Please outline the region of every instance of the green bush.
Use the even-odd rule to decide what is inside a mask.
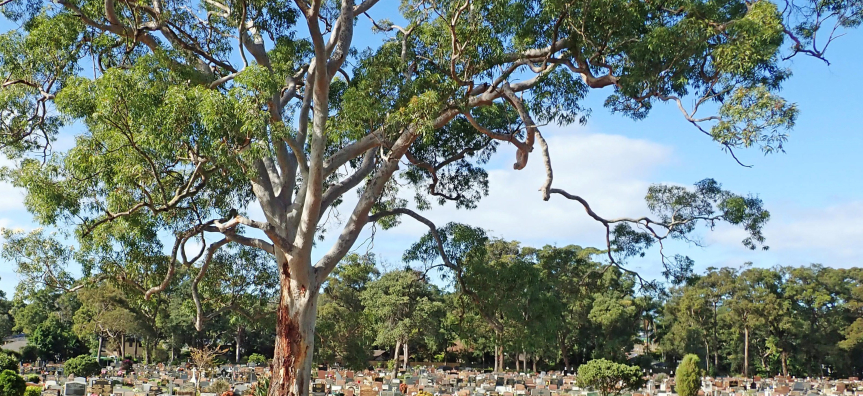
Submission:
[[[617,395],[627,390],[636,390],[640,388],[644,385],[645,381],[640,367],[616,363],[605,359],[596,359],[579,366],[577,373],[577,382],[580,387],[589,387],[594,389],[602,396]]]
[[[15,372],[11,370],[5,370],[0,373],[0,396],[24,396],[26,388],[26,383],[24,379]]]
[[[82,355],[77,357],[67,360],[64,366],[64,372],[75,376],[86,377],[94,376],[102,372],[98,362],[94,357],[86,355]]]
[[[258,353],[254,353],[249,356],[248,361],[250,363],[256,363],[254,364],[261,365],[266,364],[268,359],[263,355]]]
[[[41,377],[39,375],[35,374],[31,374],[27,376],[27,382],[37,384],[41,381]]]
[[[0,352],[0,372],[7,370],[10,370],[14,372],[19,372],[19,361],[14,355],[4,352]]]
[[[701,386],[701,377],[700,360],[698,356],[693,354],[687,354],[682,360],[675,373],[675,383],[676,391],[679,396],[696,396]]]
[[[25,391],[24,396],[40,396],[42,391],[42,387],[38,386],[27,386]]]

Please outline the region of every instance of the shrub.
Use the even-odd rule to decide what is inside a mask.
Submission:
[[[24,396],[26,388],[26,383],[24,379],[15,372],[11,370],[5,370],[0,373],[0,396]]]
[[[700,376],[701,378],[700,360],[698,356],[693,354],[687,354],[682,360],[676,371],[675,380],[675,385],[678,396],[696,396],[701,386]]]
[[[67,360],[64,366],[64,372],[75,376],[86,377],[94,376],[100,373],[101,369],[98,362],[94,357],[86,355],[83,355]]]
[[[19,360],[13,355],[9,354],[5,352],[0,352],[0,372],[7,370],[10,370],[14,372],[19,372]]]
[[[250,363],[254,363],[258,365],[262,365],[267,363],[268,359],[263,355],[258,353],[252,353],[248,358],[248,362]]]
[[[212,393],[221,394],[225,392],[229,391],[231,386],[230,383],[223,379],[218,379],[202,390],[204,394],[205,393]]]
[[[126,359],[121,362],[120,369],[126,371],[131,371],[133,367],[133,364],[131,360],[130,359]]]
[[[41,381],[41,377],[39,375],[35,374],[31,374],[27,376],[27,382],[37,384]]]
[[[643,386],[645,381],[642,375],[642,371],[640,367],[620,364],[604,359],[596,359],[590,361],[583,365],[579,366],[577,374],[577,381],[580,387],[589,387],[593,388],[602,396],[617,395],[626,390],[636,390]]]
[[[42,388],[43,387],[37,386],[27,386],[25,391],[24,396],[41,396]]]

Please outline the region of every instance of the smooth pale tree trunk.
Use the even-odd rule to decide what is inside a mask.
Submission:
[[[239,363],[241,357],[242,347],[242,342],[244,327],[240,325],[237,328],[237,332],[235,338],[236,349],[235,352],[235,363]]]
[[[150,357],[149,340],[145,340],[144,349],[143,351],[144,355],[144,363],[147,365],[151,364],[150,363]]]
[[[519,364],[520,364],[519,360],[519,356],[517,355],[516,354],[515,361],[515,368],[516,372],[519,372]]]
[[[407,367],[409,362],[409,345],[406,341],[403,345],[403,370],[407,371]]]
[[[309,258],[302,260],[295,258],[298,262],[289,263],[287,259],[277,260],[280,267],[280,301],[277,313],[277,322],[275,348],[272,366],[272,377],[269,392],[269,396],[304,396],[308,395],[312,366],[314,328],[316,323],[317,301],[319,290]],[[284,253],[276,249],[276,257],[288,257]]]
[[[494,372],[498,372],[500,371],[499,366],[498,349],[498,345],[496,343],[494,346],[494,354],[493,352],[494,358]]]
[[[397,375],[399,360],[401,348],[401,341],[397,341],[394,352],[393,361],[393,370],[394,370],[393,374],[394,378]]]
[[[522,370],[526,372],[527,370],[527,366],[528,356],[526,352],[526,351],[523,350],[522,353]]]
[[[749,358],[749,331],[748,326],[744,328],[744,361],[743,374],[745,378],[748,378]]]
[[[709,376],[710,368],[710,350],[709,343],[705,340],[706,353],[705,358],[706,366],[706,370]]]
[[[101,353],[103,345],[103,336],[100,334],[98,337],[98,344],[97,357],[97,361],[101,367],[102,364],[101,359]]]
[[[172,332],[171,338],[170,353],[170,365],[173,365],[174,359],[175,361],[175,336]]]
[[[125,359],[126,355],[126,339],[125,334],[121,335],[120,344],[120,357],[121,359]]]

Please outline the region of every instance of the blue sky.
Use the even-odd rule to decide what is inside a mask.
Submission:
[[[781,94],[800,108],[800,116],[783,153],[765,156],[756,150],[738,151],[738,157],[753,168],[741,167],[683,119],[675,105],[659,105],[646,120],[635,121],[612,114],[601,105],[609,90],[594,91],[587,100],[594,111],[586,126],[545,127],[555,172],[555,186],[586,197],[599,214],[607,217],[648,214],[642,199],[650,183],[673,183],[687,185],[712,176],[733,192],[758,194],[773,215],[765,233],[770,251],[747,251],[739,242],[744,237],[739,230],[723,227],[701,233],[706,248],[677,244],[669,246],[672,253],[690,254],[699,270],[712,266],[738,266],[749,260],[759,266],[821,264],[833,267],[859,266],[863,257],[863,161],[860,156],[863,149],[859,112],[863,112],[863,80],[858,77],[863,64],[863,32],[853,31],[833,43],[827,55],[832,64],[801,56],[788,62],[794,73]],[[493,235],[539,247],[545,244],[603,246],[603,228],[588,218],[579,204],[556,197],[544,203],[537,190],[543,180],[540,157],[534,156],[524,171],[512,171],[514,149],[503,146],[489,168],[491,193],[475,211],[457,210],[450,205],[425,213],[439,225],[455,220],[488,229]],[[374,240],[354,247],[359,251],[370,249],[381,257],[386,267],[398,267],[403,250],[427,230],[407,220],[397,229],[376,232]],[[0,183],[0,227],[32,229],[36,227],[23,205],[23,193]],[[656,276],[661,270],[656,250],[631,265],[648,276]],[[17,279],[11,263],[0,261],[0,289],[12,295]],[[364,32],[355,37],[355,46],[361,49],[376,44],[381,38]],[[71,133],[61,137],[58,146],[69,145]],[[322,242],[316,254],[321,256],[331,240]],[[9,23],[0,20],[0,32],[9,29]],[[358,29],[367,31],[368,23],[361,22]]]

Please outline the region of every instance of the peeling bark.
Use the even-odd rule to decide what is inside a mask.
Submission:
[[[292,271],[307,266],[309,261],[294,258],[293,261],[285,259],[281,264],[281,294],[277,317],[276,339],[271,382],[269,392],[269,396],[302,396],[308,394],[311,376],[314,329],[316,318],[318,289],[318,285],[310,283],[315,279],[306,271]]]

